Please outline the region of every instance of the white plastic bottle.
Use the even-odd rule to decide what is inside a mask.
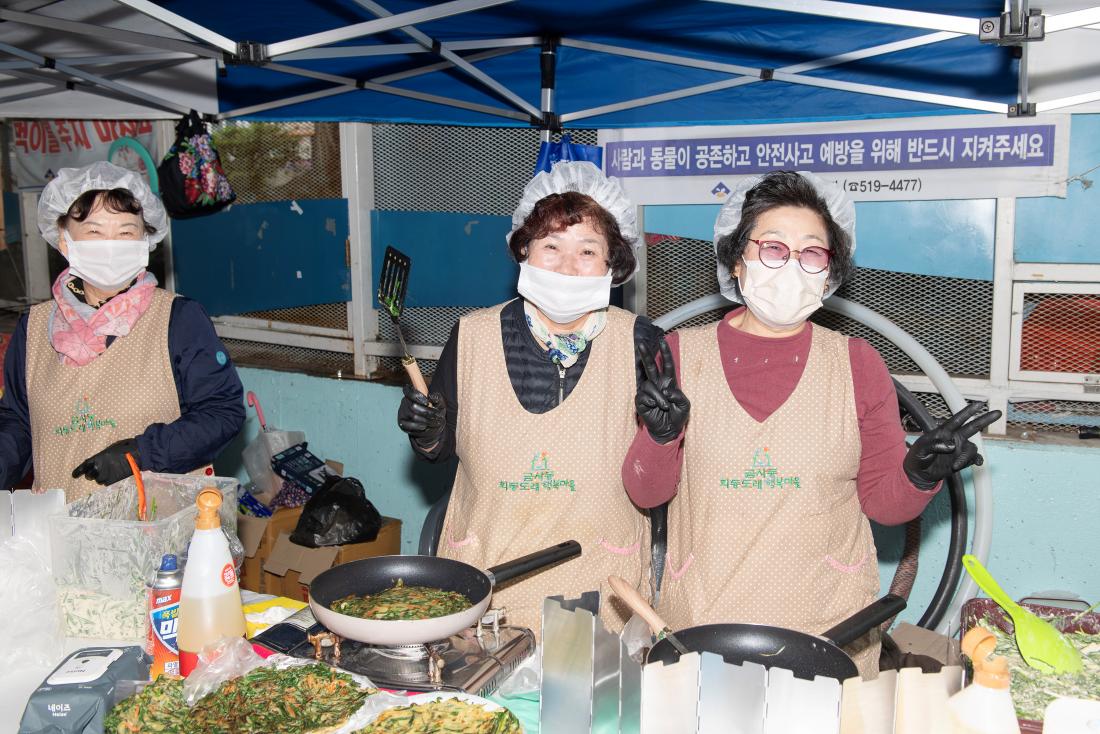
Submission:
[[[974,627],[965,634],[961,646],[963,651],[972,661],[974,668],[973,682],[947,700],[952,734],[1021,734],[1010,692],[1010,676],[1006,659],[1002,656],[991,656],[996,643],[994,635],[984,628]]]
[[[245,636],[246,628],[236,573],[226,537],[222,531],[218,512],[222,502],[222,495],[216,488],[209,487],[202,490],[196,499],[198,510],[194,533],[191,539],[181,588],[177,639],[180,659],[180,674],[186,676],[197,666],[197,656],[204,646],[225,637]]]

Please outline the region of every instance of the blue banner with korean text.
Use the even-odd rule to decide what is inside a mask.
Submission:
[[[967,115],[955,117],[923,118],[784,125],[689,128],[600,130],[600,141],[605,147],[605,171],[620,179],[634,202],[640,204],[707,204],[724,199],[739,177],[779,170],[810,170],[835,179],[856,200],[987,198],[1006,196],[1065,196],[1069,119],[1061,115],[1017,120],[997,116]]]

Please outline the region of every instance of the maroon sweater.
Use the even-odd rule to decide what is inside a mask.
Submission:
[[[849,352],[862,451],[857,477],[857,490],[864,514],[883,525],[900,525],[919,515],[941,486],[925,492],[912,485],[901,466],[907,449],[900,421],[896,393],[885,363],[875,349],[863,339],[849,338]],[[801,378],[811,344],[812,323],[791,337],[769,338],[752,335],[725,325],[718,326],[718,345],[726,381],[738,403],[758,422],[763,422],[788,399]],[[623,464],[622,478],[630,498],[645,509],[669,501],[677,492],[682,467],[684,434],[664,445],[654,442],[642,423]],[[680,369],[678,333],[666,335],[679,375]],[[693,411],[705,409],[706,395],[689,395]],[[741,310],[736,308],[727,318]]]

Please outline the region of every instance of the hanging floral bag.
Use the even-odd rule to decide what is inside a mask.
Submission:
[[[157,169],[160,180],[163,202],[170,216],[177,219],[196,217],[215,213],[234,201],[236,196],[223,169],[206,125],[196,111],[192,111],[176,124],[176,141]]]

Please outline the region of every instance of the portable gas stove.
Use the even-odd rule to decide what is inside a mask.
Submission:
[[[490,694],[535,648],[534,634],[528,629],[503,625],[478,629],[472,627],[443,640],[431,643],[394,646],[378,646],[337,638],[338,645],[319,646],[307,641],[290,650],[289,655],[305,658],[315,658],[317,649],[321,651],[321,660],[347,671],[364,675],[381,688],[426,692],[435,691],[460,691],[483,696]],[[310,632],[324,631],[323,627],[316,625]]]

